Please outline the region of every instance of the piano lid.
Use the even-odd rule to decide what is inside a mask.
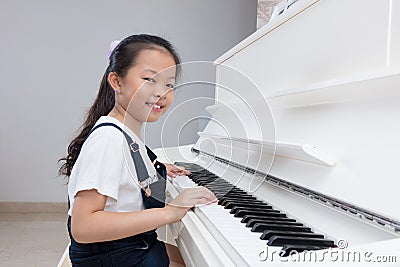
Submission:
[[[378,6],[374,0],[304,0],[297,2],[281,16],[269,23],[216,60],[217,80],[215,104],[207,109],[212,118],[193,148],[274,176],[278,178],[349,205],[355,208],[377,214],[400,222],[399,196],[398,153],[400,149],[400,89],[400,1],[381,0]],[[323,164],[324,159],[331,164]]]

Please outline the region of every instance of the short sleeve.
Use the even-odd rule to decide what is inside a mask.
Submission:
[[[76,163],[74,167],[77,167],[73,175],[76,180],[73,194],[74,198],[78,192],[84,190],[96,189],[101,194],[109,197],[116,201],[118,200],[118,194],[121,183],[121,178],[123,175],[124,153],[123,149],[124,141],[123,136],[118,130],[111,127],[103,127],[93,132],[85,142]]]

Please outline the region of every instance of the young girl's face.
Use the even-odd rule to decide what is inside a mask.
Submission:
[[[174,94],[173,90],[175,83],[176,68],[174,59],[168,52],[161,50],[155,50],[144,50],[140,52],[136,60],[136,64],[128,70],[127,75],[121,80],[120,87],[120,92],[117,96],[116,101],[125,109],[129,116],[140,122],[151,122],[156,121],[167,111],[173,100]]]

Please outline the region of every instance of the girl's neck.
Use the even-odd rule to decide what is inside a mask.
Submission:
[[[132,131],[140,138],[142,137],[140,135],[142,124],[143,123],[136,120],[126,112],[126,110],[121,107],[116,105],[110,112],[108,115],[109,116],[113,117],[118,120],[125,125]]]

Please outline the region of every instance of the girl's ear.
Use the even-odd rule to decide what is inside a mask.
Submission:
[[[110,72],[108,76],[108,81],[111,86],[113,89],[113,90],[117,92],[117,93],[121,91],[121,85],[120,87],[121,82],[120,81],[120,77],[114,72]]]

